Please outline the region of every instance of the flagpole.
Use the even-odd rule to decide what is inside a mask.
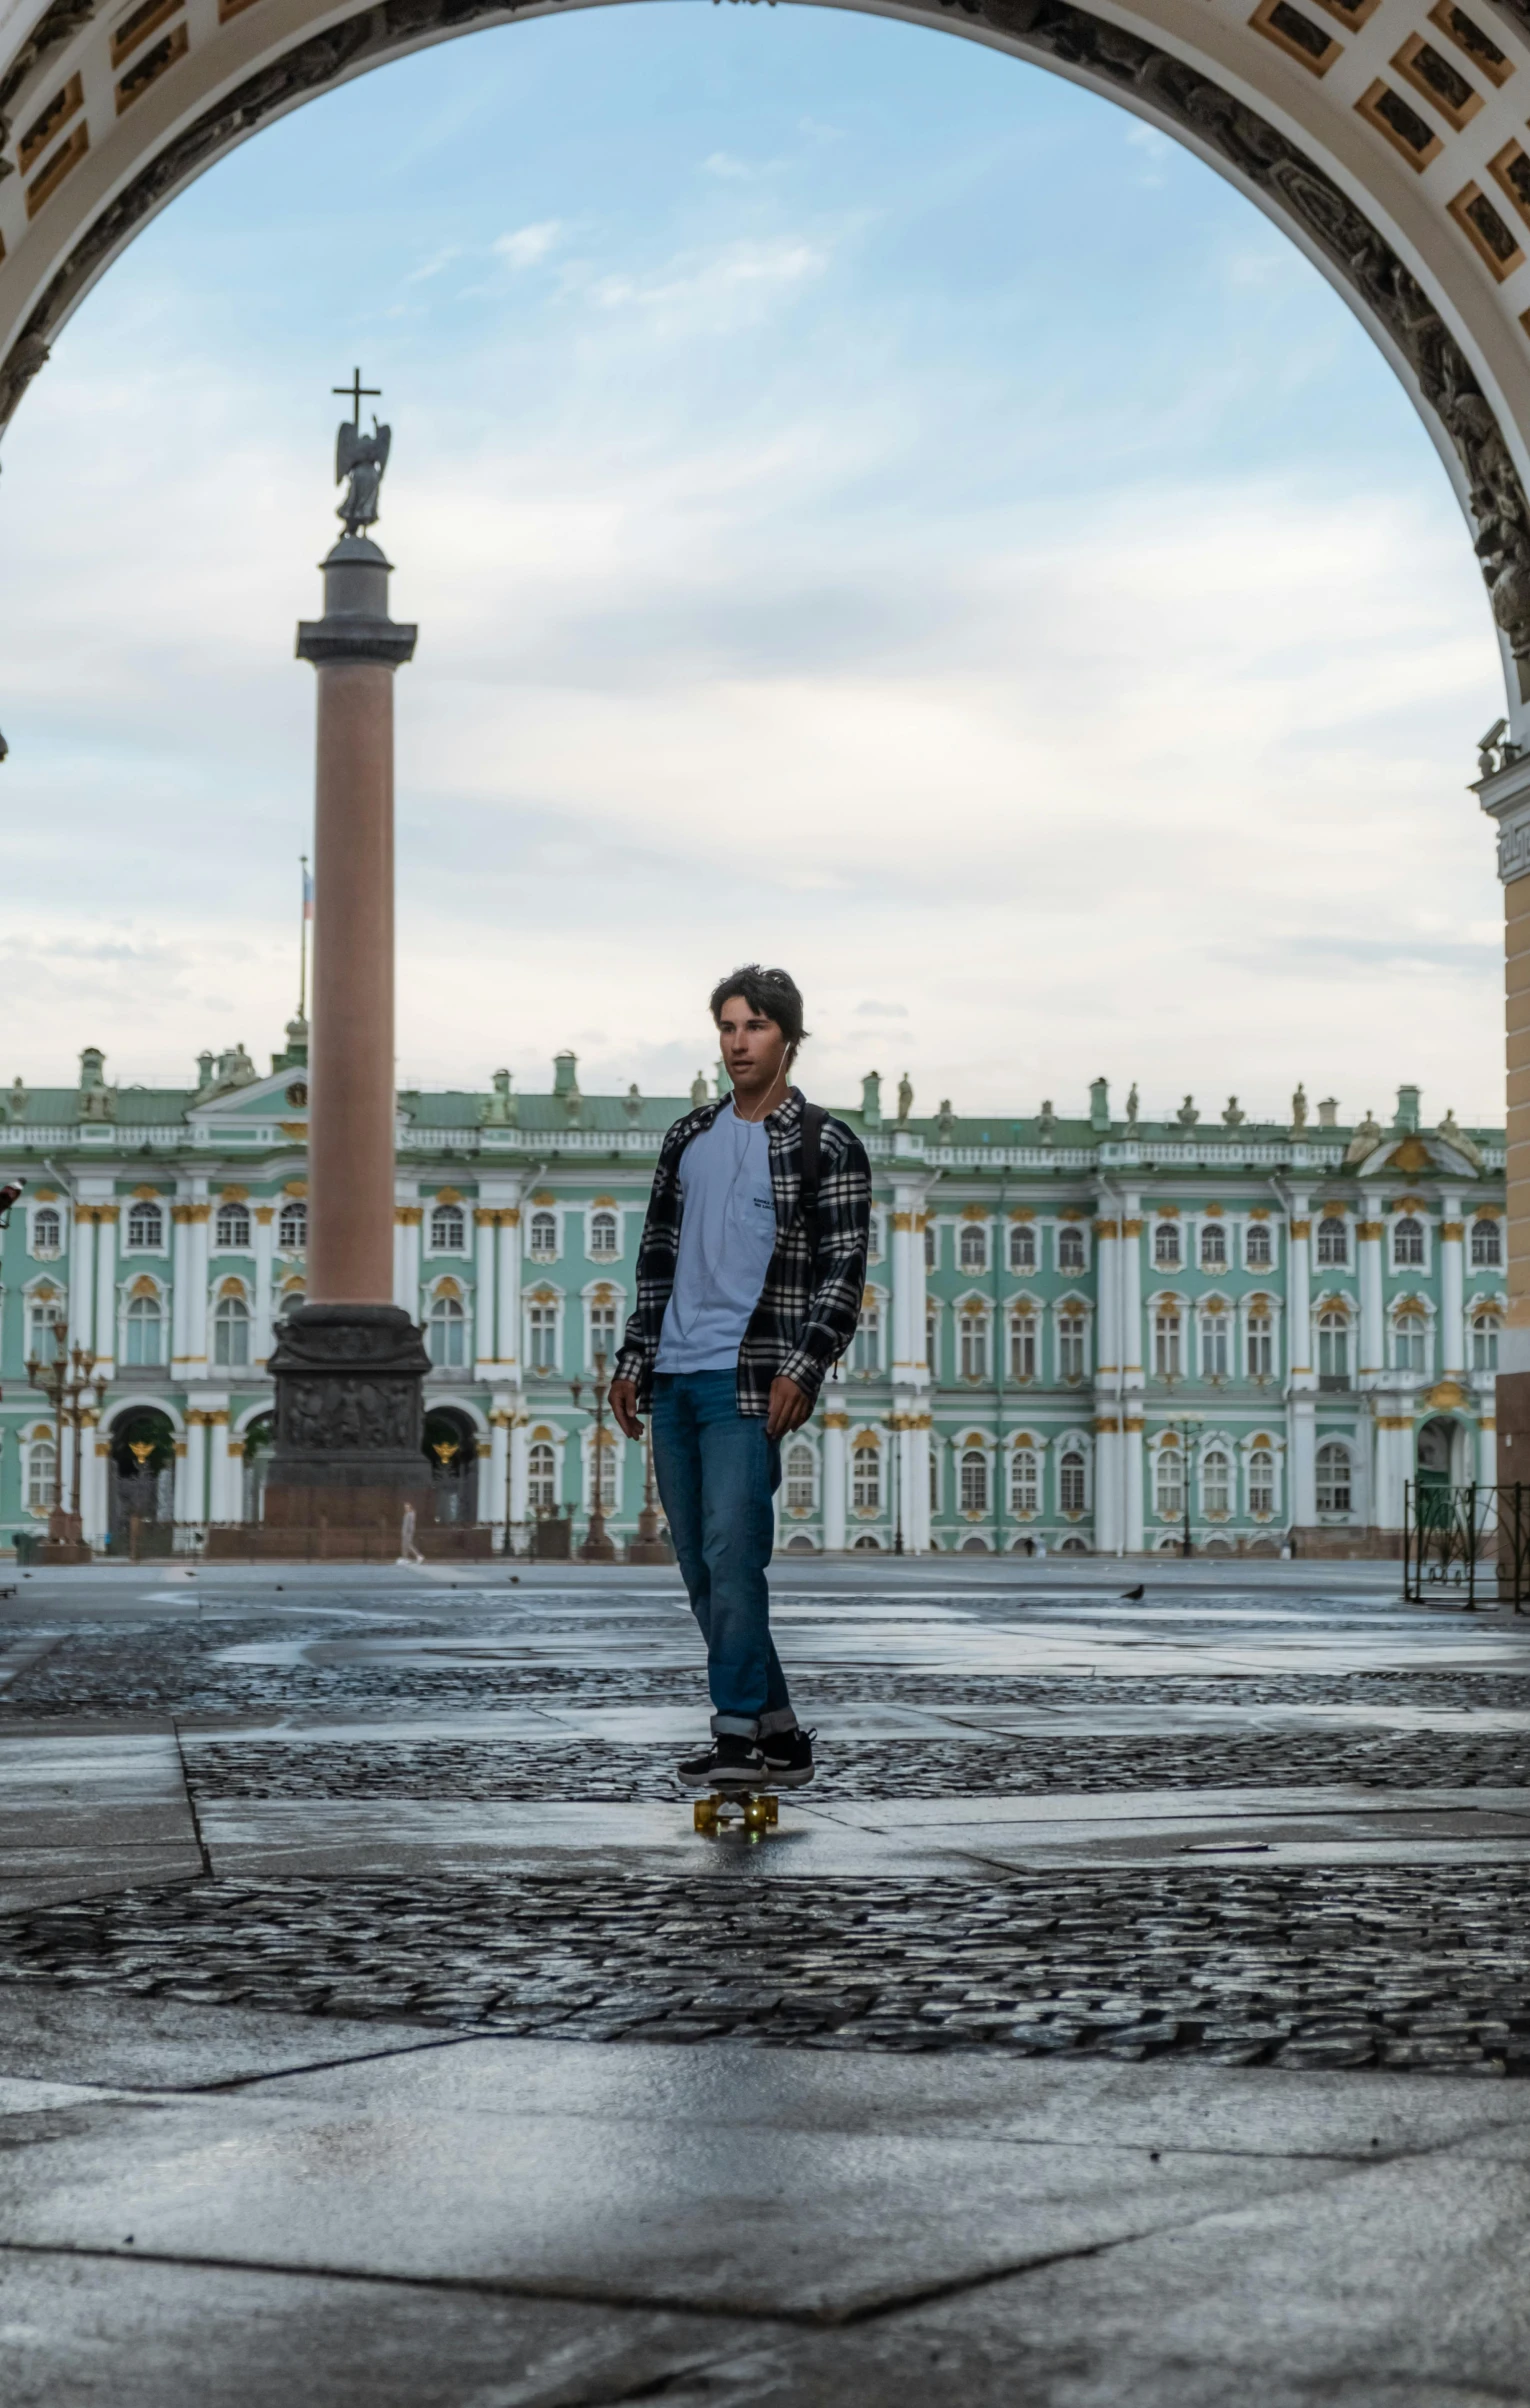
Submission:
[[[310,913],[310,887],[307,856],[301,856],[300,977],[300,989],[298,1005],[298,1018],[306,1018],[307,929]]]

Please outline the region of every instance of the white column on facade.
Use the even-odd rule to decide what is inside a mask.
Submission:
[[[529,1455],[528,1419],[524,1414],[517,1413],[510,1427],[510,1520],[513,1525],[523,1528],[528,1518]]]
[[[1464,1226],[1462,1197],[1448,1192],[1442,1197],[1442,1218],[1439,1231],[1440,1305],[1438,1340],[1438,1368],[1441,1376],[1462,1375],[1469,1359],[1464,1307]]]
[[[119,1209],[114,1203],[97,1208],[96,1245],[96,1291],[94,1325],[94,1350],[97,1358],[96,1377],[104,1382],[115,1375],[117,1248]]]
[[[480,1380],[493,1377],[496,1369],[496,1246],[498,1211],[481,1203],[474,1211],[475,1241],[475,1287],[474,1291],[475,1373]]]
[[[1384,1367],[1383,1276],[1382,1254],[1383,1224],[1378,1220],[1361,1220],[1357,1224],[1360,1297],[1360,1325],[1356,1380],[1359,1388],[1373,1388]]]
[[[187,1433],[175,1439],[173,1473],[172,1516],[176,1525],[183,1525],[195,1518],[193,1509],[192,1464],[190,1449],[190,1416],[188,1416]]]
[[[520,1208],[511,1204],[500,1211],[497,1232],[497,1305],[495,1351],[500,1377],[520,1384],[521,1325],[520,1296],[522,1272],[522,1230]]]
[[[187,1332],[192,1270],[191,1200],[182,1196],[172,1205],[172,1226],[171,1369],[175,1376],[185,1378],[189,1346]],[[177,1509],[177,1519],[183,1518]]]
[[[187,1377],[205,1381],[209,1372],[209,1251],[211,1206],[206,1196],[206,1180],[196,1180],[197,1193],[190,1207],[188,1230],[188,1292],[186,1312]]]
[[[1401,1530],[1404,1514],[1404,1486],[1411,1473],[1413,1424],[1411,1416],[1379,1413],[1374,1418],[1374,1478],[1371,1520],[1375,1529]]]
[[[225,1522],[240,1519],[238,1509],[231,1501],[231,1463],[229,1449],[230,1434],[228,1399],[209,1399],[204,1416],[208,1438],[207,1498],[206,1517],[211,1522]]]
[[[207,1424],[205,1415],[200,1407],[187,1412],[185,1491],[185,1521],[195,1524],[203,1523],[207,1514]]]
[[[848,1415],[832,1407],[823,1414],[822,1467],[823,1538],[825,1552],[843,1552],[846,1544],[847,1510],[847,1443]]]
[[[420,1280],[422,1207],[417,1203],[396,1207],[396,1227],[401,1216],[400,1241],[400,1280],[397,1301],[413,1322],[420,1318]]]
[[[921,1179],[895,1179],[889,1218],[892,1295],[890,1360],[891,1406],[897,1449],[898,1510],[905,1552],[925,1553],[929,1546],[928,1463],[929,1431],[929,1380],[925,1336],[926,1287],[924,1249],[926,1183]],[[826,1434],[824,1474],[825,1546],[844,1545],[843,1527],[838,1542],[828,1539],[829,1483]],[[844,1511],[843,1477],[839,1482],[841,1524]]]
[[[83,1434],[82,1446],[81,1501],[82,1537],[92,1546],[101,1546],[107,1534],[107,1472],[109,1449],[98,1420],[94,1418]]]
[[[71,1347],[78,1345],[88,1350],[91,1346],[95,1307],[95,1225],[93,1208],[78,1205],[71,1213],[68,1301],[68,1334]]]
[[[502,1545],[508,1500],[509,1440],[515,1400],[502,1390],[493,1397],[489,1414],[490,1444],[482,1475],[478,1510],[480,1522],[489,1524],[498,1535],[498,1543]]]
[[[1145,1342],[1143,1322],[1142,1255],[1144,1225],[1140,1192],[1128,1190],[1124,1196],[1120,1264],[1121,1285],[1120,1340],[1122,1361],[1123,1541],[1127,1553],[1139,1553],[1144,1549],[1145,1401]]]
[[[275,1207],[270,1204],[256,1204],[251,1207],[254,1262],[254,1311],[253,1360],[256,1367],[264,1366],[273,1345],[273,1264]]]
[[[1120,1281],[1121,1223],[1109,1201],[1095,1219],[1096,1308],[1094,1540],[1098,1553],[1121,1553],[1126,1545],[1122,1504],[1124,1390]]]
[[[1310,1198],[1304,1190],[1287,1195],[1287,1308],[1285,1333],[1288,1365],[1287,1410],[1288,1475],[1290,1480],[1288,1521],[1295,1527],[1312,1528],[1316,1519],[1315,1484],[1315,1394],[1317,1386],[1311,1292],[1311,1229]]]
[[[1482,1412],[1479,1429],[1475,1477],[1479,1483],[1490,1486],[1497,1481],[1496,1433],[1496,1417],[1490,1408]]]

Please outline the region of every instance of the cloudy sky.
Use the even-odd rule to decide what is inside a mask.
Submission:
[[[577,1048],[582,1086],[677,1091],[708,1054],[701,1000],[718,971],[751,956],[788,963],[809,996],[808,1085],[848,1100],[862,1071],[911,1072],[920,1108],[1079,1111],[1098,1072],[1164,1111],[1185,1093],[1283,1117],[1296,1079],[1355,1115],[1417,1079],[1429,1113],[1501,1118],[1499,902],[1489,831],[1463,787],[1501,699],[1496,648],[1470,549],[1432,445],[1344,305],[1269,224],[1197,162],[1102,102],[966,42],[836,11],[657,2],[480,33],[370,76],[259,135],[158,219],[77,315],[7,436],[0,490],[0,715],[8,873],[0,890],[5,1079],[60,1080],[93,1041],[122,1081],[187,1078],[197,1050],[243,1040],[263,1061],[296,997],[297,866],[311,815],[312,672],[292,660],[293,622],[318,610],[317,561],[333,533],[331,388],[361,362],[396,432],[383,516],[398,615],[420,621],[418,658],[399,677],[400,1078],[547,1086],[555,1048]]]

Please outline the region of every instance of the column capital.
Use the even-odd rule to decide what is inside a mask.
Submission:
[[[1509,757],[1472,784],[1471,789],[1478,797],[1481,809],[1495,822],[1498,833],[1498,876],[1505,885],[1530,875],[1530,754],[1507,746]]]

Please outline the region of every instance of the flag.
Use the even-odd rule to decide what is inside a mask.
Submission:
[[[305,858],[303,862],[302,878],[303,917],[305,922],[311,922],[313,917],[313,881]]]

